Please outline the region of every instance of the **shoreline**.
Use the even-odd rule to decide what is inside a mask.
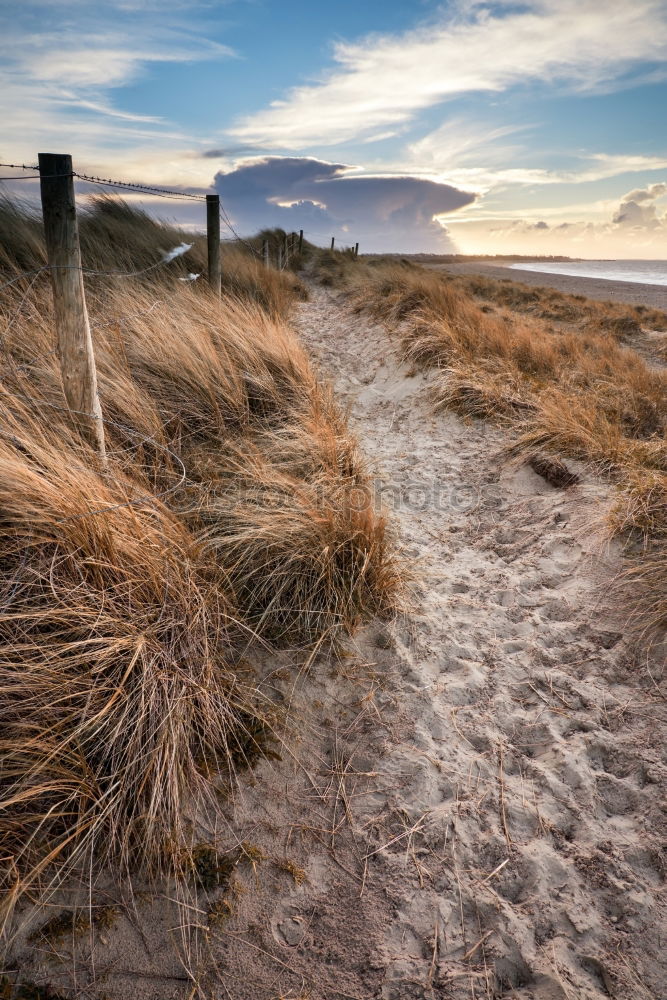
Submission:
[[[421,265],[428,268],[453,274],[476,274],[499,280],[514,281],[528,285],[551,288],[566,294],[583,295],[587,298],[603,301],[627,303],[632,306],[643,305],[651,308],[667,310],[667,286],[599,278],[593,278],[537,271],[526,270],[505,264],[493,264],[482,262]]]

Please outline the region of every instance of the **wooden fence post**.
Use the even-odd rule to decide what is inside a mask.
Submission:
[[[301,254],[303,249],[303,239],[304,231],[300,229],[299,236],[299,241],[298,250],[299,254]]]
[[[46,246],[53,291],[57,346],[65,397],[81,434],[98,453],[104,469],[106,465],[104,428],[98,392],[95,360],[84,290],[74,189],[74,177],[71,155],[39,153],[40,188]]]
[[[283,270],[283,264],[282,245],[280,241],[278,241],[277,252],[277,266],[278,270]]]
[[[332,236],[331,243],[331,249],[333,252],[334,248],[335,242],[335,237]]]
[[[206,195],[207,217],[208,272],[209,285],[216,296],[221,296],[221,260],[220,237],[220,200],[219,195]]]
[[[268,269],[270,266],[269,251],[269,243],[268,239],[263,239],[262,253],[263,257],[265,266]]]
[[[357,257],[358,257],[359,248],[359,244],[358,241],[355,245],[355,249],[354,256]]]

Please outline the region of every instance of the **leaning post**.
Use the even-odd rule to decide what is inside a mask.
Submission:
[[[84,289],[74,188],[74,175],[71,155],[40,153],[38,159],[40,175],[40,188],[45,239],[53,292],[57,345],[65,398],[83,438],[98,452],[103,468],[107,468],[104,429],[98,392],[96,367]]]
[[[208,274],[209,285],[216,296],[221,296],[221,254],[220,231],[220,200],[219,195],[206,195],[207,217]]]
[[[335,238],[336,237],[332,236],[330,249],[333,251],[334,249],[335,242]]]

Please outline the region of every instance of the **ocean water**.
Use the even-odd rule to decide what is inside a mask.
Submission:
[[[539,261],[511,264],[511,268],[523,270],[618,281],[623,281],[654,285],[667,286],[667,260],[584,260],[580,261],[561,262]]]

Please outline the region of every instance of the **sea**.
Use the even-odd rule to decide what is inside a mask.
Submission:
[[[667,286],[667,260],[583,260],[581,261],[539,261],[515,263],[508,266],[515,269],[574,276],[663,286]]]

